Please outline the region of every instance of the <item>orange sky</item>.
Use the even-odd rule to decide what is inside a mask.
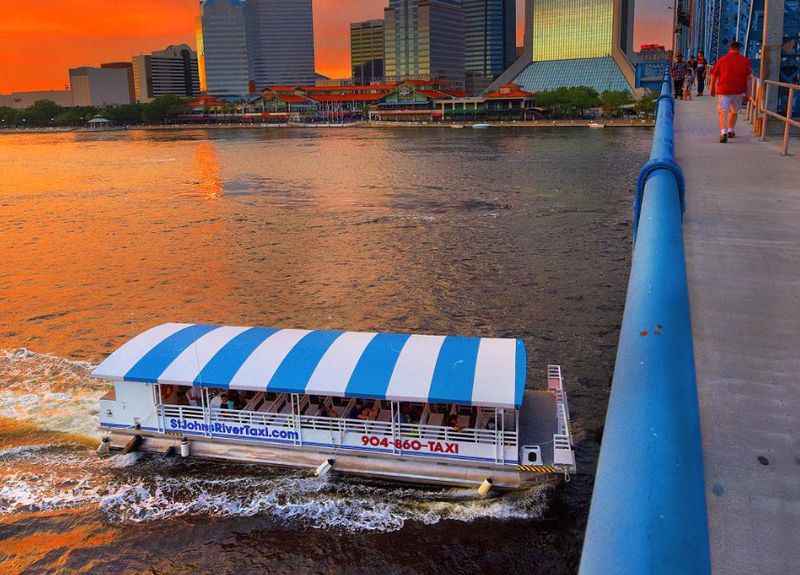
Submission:
[[[129,59],[135,54],[160,49],[170,44],[186,42],[194,47],[194,30],[200,0],[2,0],[3,7],[0,22],[0,93],[30,90],[63,89],[67,81],[67,68]],[[334,77],[349,76],[349,21],[381,17],[387,0],[314,0],[317,68],[320,73]],[[670,30],[651,14],[645,14],[637,30],[637,44],[647,41],[666,43]],[[660,5],[660,0],[640,0],[636,11],[642,11],[642,4]]]

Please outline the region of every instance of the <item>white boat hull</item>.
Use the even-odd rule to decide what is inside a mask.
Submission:
[[[517,490],[559,480],[564,474],[551,466],[466,465],[455,462],[421,460],[417,458],[368,453],[355,454],[346,450],[294,447],[286,448],[239,440],[229,441],[217,438],[188,437],[190,456],[204,459],[233,461],[314,470],[327,460],[334,459],[333,472],[418,484],[439,485],[477,488],[487,479],[491,480],[493,487],[503,490]],[[136,448],[140,451],[162,453],[172,451],[180,453],[182,437],[178,434],[165,435],[156,433],[127,429],[123,430],[112,430],[109,435],[110,447],[114,449],[123,449],[136,434],[142,437]]]

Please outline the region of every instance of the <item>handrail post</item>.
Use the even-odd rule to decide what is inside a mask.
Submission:
[[[711,571],[700,424],[682,228],[682,175],[674,159],[673,108],[671,82],[667,74],[659,104],[651,159],[643,168],[636,199],[634,252],[611,392],[580,567],[580,575],[673,575],[708,575]]]
[[[766,141],[767,137],[767,128],[768,120],[767,107],[766,103],[768,99],[769,84],[765,82],[763,84],[763,88],[761,104],[761,128],[760,141]]]
[[[785,126],[783,140],[783,145],[782,156],[788,156],[788,150],[793,109],[794,90],[793,88],[789,88]]]

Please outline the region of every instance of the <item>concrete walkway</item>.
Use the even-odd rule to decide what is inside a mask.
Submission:
[[[719,144],[712,98],[677,103],[676,153],[687,180],[687,208],[684,231],[701,414],[713,570],[715,574],[770,575],[800,573],[800,142],[793,142],[794,157],[781,157],[775,136],[772,143],[761,143],[751,136],[750,124],[740,121],[737,138],[727,145]]]

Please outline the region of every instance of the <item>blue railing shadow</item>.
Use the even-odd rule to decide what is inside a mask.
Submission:
[[[685,194],[683,175],[674,158],[674,103],[671,78],[666,76],[658,102],[656,126],[650,159],[642,169],[634,203],[634,252],[614,376],[579,574],[662,575],[710,573],[710,561],[701,436],[682,227]]]

